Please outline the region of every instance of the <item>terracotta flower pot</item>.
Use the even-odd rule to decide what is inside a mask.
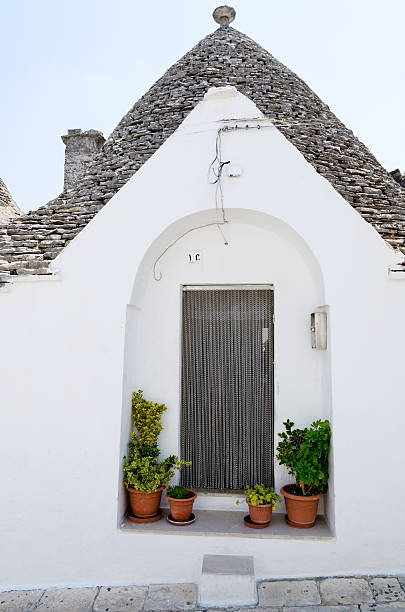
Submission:
[[[250,502],[247,502],[249,507],[249,511],[252,522],[258,524],[263,524],[268,523],[271,521],[273,505],[271,504],[266,504],[253,506]]]
[[[191,494],[189,498],[179,499],[173,498],[168,495],[167,496],[170,506],[170,512],[173,519],[177,521],[187,521],[192,513],[193,505],[197,495],[193,490],[185,489]]]
[[[147,493],[133,489],[134,488],[126,487],[129,494],[129,500],[132,514],[137,517],[147,518],[155,516],[159,511],[162,493],[165,487],[161,487],[151,493]]]
[[[286,507],[287,516],[286,519],[291,526],[298,528],[309,528],[314,526],[316,518],[319,500],[323,495],[323,493],[310,496],[304,496],[296,495],[290,492],[291,488],[293,491],[296,485],[285,485],[280,492],[284,496]]]

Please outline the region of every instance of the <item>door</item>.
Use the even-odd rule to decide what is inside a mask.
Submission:
[[[258,483],[273,486],[273,290],[266,286],[184,287],[183,294],[182,374],[181,455],[183,459],[192,461],[192,466],[181,471],[181,481],[184,486],[203,489],[240,490]]]

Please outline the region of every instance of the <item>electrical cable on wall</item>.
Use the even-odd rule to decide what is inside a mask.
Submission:
[[[338,128],[337,122],[332,120],[312,119],[291,121],[280,119],[272,119],[270,125],[262,125],[253,119],[239,119],[237,120],[231,120],[235,125],[226,124],[219,128],[217,132],[215,147],[215,156],[208,169],[208,180],[210,184],[216,185],[215,196],[215,207],[216,215],[220,214],[220,220],[196,226],[186,231],[179,236],[162,251],[153,264],[153,276],[156,281],[160,281],[162,277],[161,271],[157,276],[156,269],[158,263],[168,250],[184,237],[193,231],[207,227],[216,226],[221,235],[225,246],[229,244],[224,234],[222,227],[229,222],[226,217],[224,205],[224,198],[222,182],[222,174],[225,165],[230,164],[230,160],[222,161],[222,143],[221,136],[223,132],[236,131],[242,129],[257,129],[274,128],[278,126],[289,127],[303,126],[312,127],[318,124],[325,124],[329,123],[333,127]]]
[[[162,279],[162,273],[156,274],[156,268],[158,263],[168,250],[176,244],[183,237],[196,230],[212,226],[216,226],[226,247],[228,243],[221,226],[228,223],[225,213],[223,192],[222,185],[222,175],[223,167],[231,162],[229,161],[222,161],[221,156],[221,134],[222,128],[220,128],[217,133],[215,149],[216,154],[214,159],[209,166],[208,175],[208,181],[212,184],[216,184],[215,197],[215,209],[217,218],[220,210],[220,220],[204,224],[191,228],[179,236],[171,243],[166,247],[155,261],[153,265],[153,274],[154,280],[159,281]]]
[[[224,128],[219,128],[217,132],[216,143],[215,148],[216,154],[208,169],[208,181],[212,184],[216,184],[215,200],[216,210],[217,214],[219,209],[221,210],[222,223],[228,223],[225,214],[223,197],[222,178],[222,173],[225,165],[230,164],[230,160],[226,161],[222,161],[222,147],[221,134]]]
[[[212,226],[221,226],[225,222],[213,222],[201,225],[192,228],[186,231],[178,237],[166,247],[155,261],[153,267],[153,276],[156,281],[160,281],[162,278],[162,274],[163,273],[159,272],[159,277],[156,273],[156,266],[160,260],[170,248],[174,246],[177,242],[190,233],[196,230]],[[220,232],[224,240],[224,244],[228,246],[228,243],[225,238],[225,237],[220,229]],[[225,223],[228,223],[227,220]]]

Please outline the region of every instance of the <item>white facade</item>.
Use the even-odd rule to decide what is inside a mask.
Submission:
[[[249,100],[231,88],[212,90],[180,127],[52,263],[56,275],[51,280],[26,277],[0,293],[1,450],[1,589],[56,585],[133,584],[173,581],[199,581],[203,554],[253,554],[258,577],[405,572],[405,541],[402,524],[405,502],[403,429],[405,425],[403,368],[405,281],[389,279],[388,268],[395,260],[394,253],[371,226],[331,187]],[[275,298],[275,436],[287,417],[301,427],[318,418],[330,418],[333,432],[330,487],[325,512],[336,539],[317,541],[299,534],[295,539],[263,539],[123,533],[118,527],[126,506],[122,480],[122,460],[128,440],[131,392],[142,387],[147,397],[168,404],[160,444],[164,454],[178,453],[180,388],[180,297],[182,284],[272,284]],[[215,187],[207,181],[208,167],[214,156],[217,129],[237,122],[252,127],[222,133],[222,157],[241,167],[241,177],[223,177],[224,203],[229,223],[221,227],[229,243],[226,247],[216,225],[193,229],[216,221]],[[311,350],[309,316],[316,310],[328,311],[328,350]],[[202,263],[188,264],[188,252],[202,251]],[[276,468],[276,489],[288,480],[284,471]],[[181,553],[173,564],[168,552],[174,544]],[[173,241],[155,266],[162,280],[153,279],[153,264]]]

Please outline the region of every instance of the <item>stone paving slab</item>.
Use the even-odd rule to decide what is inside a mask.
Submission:
[[[259,606],[300,606],[320,604],[321,601],[316,582],[315,580],[297,580],[287,581],[280,581],[264,582],[260,583],[258,588]]]
[[[262,607],[258,608],[257,606],[253,606],[249,607],[241,607],[213,608],[197,610],[194,612],[256,612],[281,612],[282,608],[272,607]],[[312,608],[306,608],[306,612],[312,612]]]
[[[123,611],[130,612],[141,612],[143,609],[148,589],[147,587],[101,587],[99,594],[97,596],[93,606],[92,612],[119,612]]]
[[[397,578],[377,578],[369,579],[369,582],[374,598],[377,603],[386,603],[404,600],[405,594]]]
[[[359,612],[358,606],[354,605],[340,605],[334,606],[322,605],[317,606],[310,606],[312,607],[304,606],[284,607],[281,612],[299,612],[303,611],[308,612]]]
[[[236,607],[220,608],[222,609],[216,608],[211,608],[199,611],[201,612],[260,612],[281,612],[282,608],[274,607],[262,607],[258,608],[257,606],[252,606],[250,607],[240,607],[234,608]],[[307,607],[305,612],[312,612],[312,607],[309,611]]]
[[[0,593],[0,612],[86,612],[247,612],[338,612],[405,612],[405,577],[376,577],[324,578],[301,580],[270,580],[261,582],[258,586],[259,598],[258,606],[207,608],[197,604],[197,584],[179,584],[140,586],[104,587],[84,588],[12,591]]]
[[[35,609],[36,612],[45,612],[46,610],[62,612],[91,612],[94,600],[98,592],[98,587],[90,588],[84,588],[47,589]]]
[[[322,599],[322,603],[329,605],[346,604],[350,604],[373,603],[374,599],[368,582],[362,578],[328,578],[320,581],[320,592]]]
[[[162,611],[167,612],[194,610],[196,606],[197,594],[197,584],[184,584],[158,585],[150,585],[144,606],[144,612],[158,612]]]
[[[401,610],[405,610],[405,601],[401,602],[395,602],[383,604],[361,604],[360,607],[361,612],[395,612],[396,609],[398,612]]]
[[[259,608],[255,607],[245,607],[241,608],[231,608],[232,612],[252,612],[252,609],[257,611],[258,612],[278,612],[282,609],[281,608],[273,607],[261,607]]]
[[[33,611],[44,593],[44,590],[24,590],[22,591],[11,591],[0,593],[0,612],[29,612]]]

